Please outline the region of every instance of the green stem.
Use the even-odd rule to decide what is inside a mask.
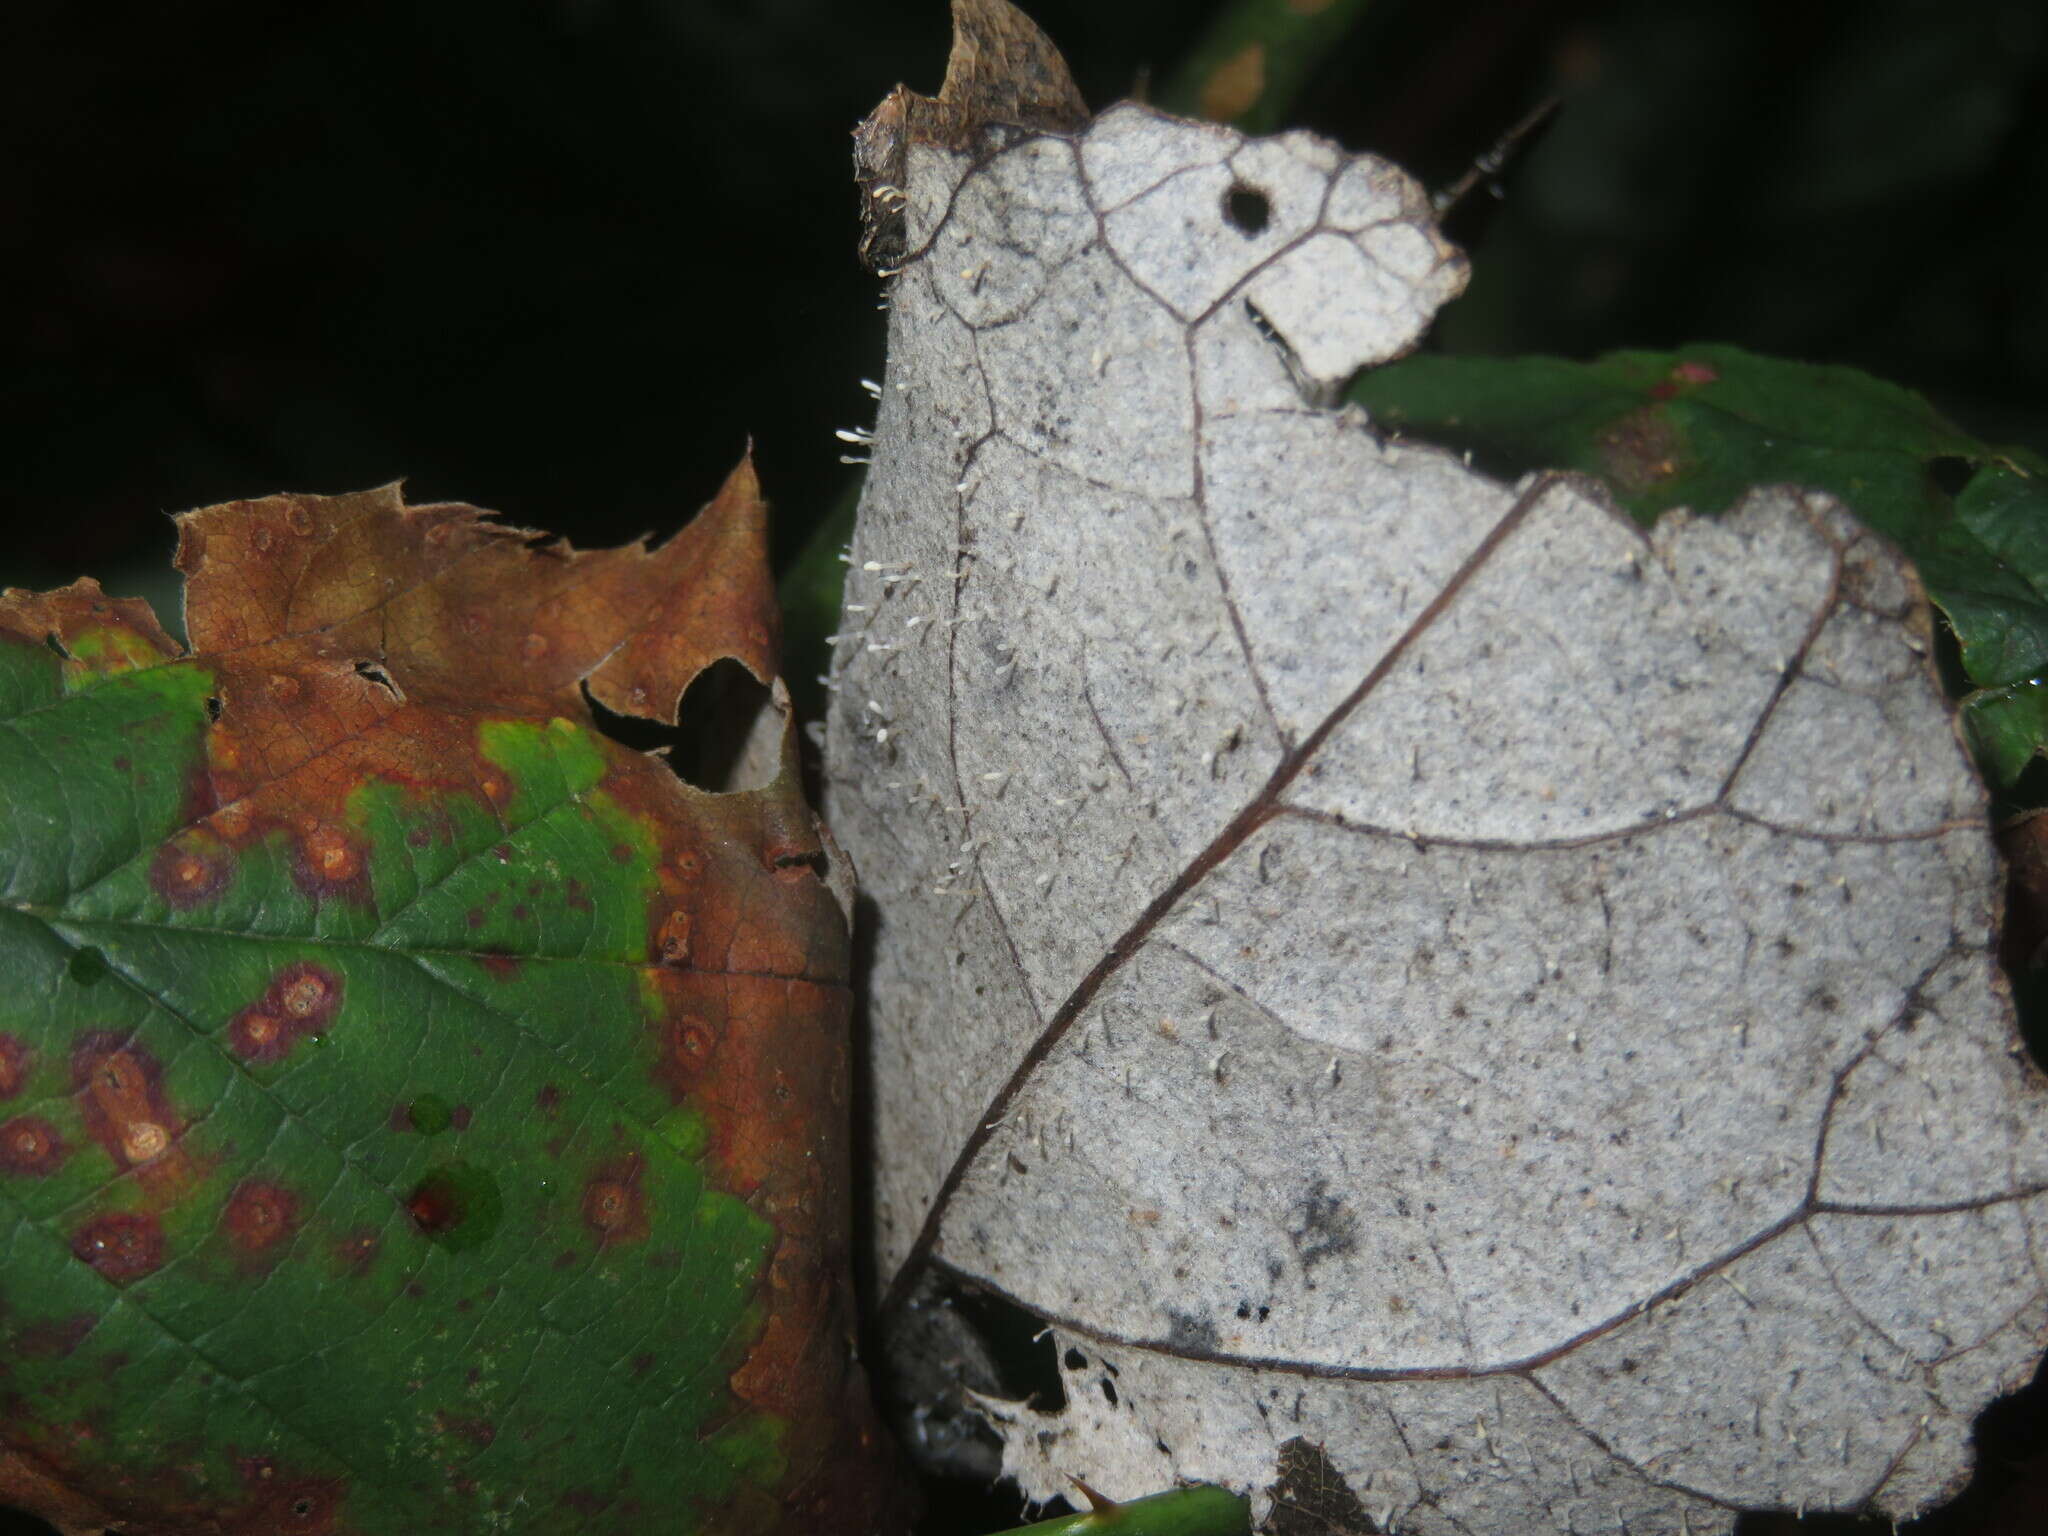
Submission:
[[[1224,10],[1158,95],[1158,104],[1170,112],[1231,123],[1249,133],[1268,133],[1277,130],[1314,71],[1347,34],[1371,0],[1238,0]]]
[[[1250,1536],[1250,1510],[1246,1500],[1215,1486],[1197,1485],[1086,1512],[1059,1517],[1001,1534],[1005,1536]]]

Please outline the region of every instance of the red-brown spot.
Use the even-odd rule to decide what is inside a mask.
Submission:
[[[496,952],[484,952],[477,957],[486,971],[497,980],[504,981],[513,979],[519,974],[520,964],[518,957]]]
[[[628,845],[621,843],[610,845],[609,854],[613,861],[620,864],[626,864],[632,862],[634,856],[632,848]]]
[[[271,1063],[287,1055],[300,1037],[323,1033],[338,1012],[344,987],[339,973],[311,962],[294,962],[276,972],[261,999],[240,1011],[228,1025],[230,1046],[248,1060]]]
[[[640,1240],[649,1232],[641,1186],[642,1162],[637,1153],[601,1166],[585,1185],[582,1202],[583,1221],[603,1246]]]
[[[580,1255],[573,1250],[565,1250],[558,1254],[552,1265],[555,1270],[564,1270],[577,1264],[580,1260]]]
[[[243,1010],[230,1022],[228,1034],[231,1047],[240,1055],[249,1060],[266,1063],[282,1059],[288,1053],[293,1042],[293,1031],[280,1019],[257,1004]]]
[[[482,909],[473,907],[465,911],[465,923],[469,928],[474,929],[480,928],[484,923],[485,915]]]
[[[311,512],[302,502],[294,501],[284,513],[284,520],[287,527],[293,534],[302,537],[310,536],[314,530],[314,522]]]
[[[247,1179],[238,1186],[226,1205],[225,1218],[230,1238],[239,1249],[248,1254],[264,1254],[289,1237],[298,1224],[300,1213],[298,1196],[285,1186],[264,1180]]]
[[[335,1529],[343,1495],[339,1482],[306,1480],[277,1488],[260,1506],[231,1528],[248,1536],[270,1536],[326,1536]]]
[[[99,1320],[96,1314],[82,1313],[59,1319],[44,1319],[28,1325],[15,1334],[10,1342],[11,1353],[20,1358],[65,1358],[72,1354],[97,1325]]]
[[[0,1099],[11,1098],[19,1092],[27,1080],[32,1058],[26,1043],[13,1034],[0,1033]]]
[[[445,1181],[429,1181],[421,1184],[408,1199],[406,1208],[414,1223],[423,1231],[430,1234],[446,1231],[463,1219],[460,1204],[453,1189]]]
[[[367,854],[352,837],[331,825],[315,822],[306,826],[299,837],[292,867],[295,883],[310,896],[345,894],[359,899],[367,894]]]
[[[473,1121],[473,1109],[464,1103],[455,1107],[450,1116],[450,1123],[457,1132],[467,1131]]]
[[[179,909],[194,907],[218,896],[228,886],[230,873],[227,851],[196,839],[180,838],[164,843],[152,859],[149,880],[152,889],[171,907]]]
[[[465,1441],[479,1450],[487,1448],[497,1439],[496,1425],[486,1418],[460,1416],[439,1412],[435,1417],[440,1433]]]
[[[531,908],[523,902],[513,904],[511,912],[514,919],[523,922],[530,920],[532,915]]]
[[[35,1116],[22,1116],[0,1125],[0,1173],[43,1177],[55,1171],[62,1163],[66,1151],[58,1130],[48,1120]]]
[[[273,673],[268,680],[268,690],[272,699],[281,704],[290,704],[298,698],[302,690],[302,686],[299,680],[286,673]]]
[[[135,1212],[115,1212],[92,1219],[73,1234],[72,1253],[113,1283],[124,1284],[152,1273],[166,1261],[166,1242],[160,1225],[154,1216]]]
[[[344,1236],[334,1247],[334,1254],[339,1268],[352,1277],[359,1277],[367,1273],[373,1265],[380,1250],[381,1240],[376,1230],[369,1228],[359,1228]]]
[[[557,1114],[563,1097],[561,1091],[557,1085],[551,1083],[543,1086],[536,1094],[535,1107],[541,1113],[551,1118]]]
[[[514,856],[514,848],[508,843],[501,843],[493,846],[491,851],[494,857],[501,863],[510,863]]]
[[[718,1043],[717,1035],[705,1020],[693,1015],[686,1015],[672,1022],[670,1029],[670,1046],[673,1061],[687,1075],[693,1075],[704,1067],[711,1057]]]
[[[587,912],[593,910],[593,904],[588,894],[587,888],[581,880],[572,877],[566,881],[564,892],[564,901],[569,908]]]
[[[656,1362],[656,1356],[651,1352],[642,1352],[634,1357],[630,1365],[631,1373],[636,1377],[643,1376],[652,1369]]]
[[[338,977],[323,968],[307,963],[299,963],[282,970],[273,982],[279,1003],[285,1015],[303,1028],[317,1028],[331,1019],[338,1001],[340,986]]]

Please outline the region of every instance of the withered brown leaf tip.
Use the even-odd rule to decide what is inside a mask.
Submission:
[[[1051,132],[1077,131],[1091,116],[1062,55],[1044,32],[1009,0],[952,0],[954,37],[945,78],[937,97],[925,97],[899,84],[853,132],[855,176],[861,195],[862,234],[859,257],[870,270],[883,271],[901,261],[905,243],[904,186],[908,146],[916,141],[966,151],[986,127],[997,124]]]

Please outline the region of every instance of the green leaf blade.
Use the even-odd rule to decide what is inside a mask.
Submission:
[[[1624,509],[1645,522],[1679,505],[1708,514],[1721,512],[1753,486],[1785,482],[1832,494],[1909,554],[1958,641],[1963,672],[1981,689],[2013,689],[2048,671],[2048,476],[2038,455],[1994,448],[1957,429],[1914,392],[1844,367],[1790,363],[1719,345],[1695,345],[1668,352],[1617,352],[1583,363],[1554,358],[1414,357],[1361,376],[1349,394],[1385,428],[1461,451],[1489,470],[1509,477],[1540,468],[1576,470],[1603,479]],[[1971,729],[1987,773],[2006,786],[2048,745],[2048,723],[2021,693],[1972,701]]]
[[[680,1529],[777,1528],[790,1423],[737,1388],[780,1303],[768,1283],[783,1231],[750,1199],[749,1166],[799,1130],[738,1127],[736,1090],[766,1078],[736,1031],[786,997],[793,1029],[843,1010],[843,943],[780,948],[830,908],[822,892],[776,916],[773,867],[745,832],[778,791],[693,799],[658,765],[566,720],[477,716],[443,783],[353,768],[335,788],[339,816],[259,794],[217,805],[207,792],[216,681],[204,666],[112,643],[59,651],[0,631],[0,771],[8,774],[0,837],[0,1259],[1,1447],[119,1516],[162,1526],[343,1533]],[[654,949],[679,912],[753,922],[727,948],[773,950],[759,975],[676,966]],[[679,794],[701,819],[678,832],[651,808]]]

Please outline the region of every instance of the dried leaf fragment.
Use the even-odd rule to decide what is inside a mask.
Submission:
[[[928,1269],[1007,1294],[1054,1324],[1069,1406],[1001,1409],[1011,1472],[1041,1498],[1079,1477],[1115,1498],[1202,1478],[1273,1498],[1283,1443],[1313,1444],[1380,1530],[1726,1528],[1742,1506],[1922,1509],[1960,1482],[1971,1413],[2030,1372],[2048,1335],[2048,1089],[2019,1049],[1994,952],[1997,871],[1978,783],[1926,661],[1930,620],[1911,568],[1827,497],[1762,487],[1720,520],[1670,513],[1646,534],[1585,480],[1543,475],[1510,487],[1323,404],[1352,371],[1400,355],[1464,278],[1416,186],[1393,167],[1296,134],[1261,141],[1121,106],[1077,133],[1028,136],[981,155],[913,145],[887,377],[847,591],[859,621],[837,654],[827,810],[882,912],[874,974],[881,1256],[904,1292]]]

